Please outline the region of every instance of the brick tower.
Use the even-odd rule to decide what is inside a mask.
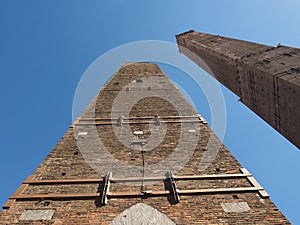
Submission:
[[[296,146],[300,149],[300,140],[299,136],[300,122],[300,49],[279,45],[276,47],[268,46],[260,44],[196,32],[192,30],[176,36],[179,50],[212,75],[225,86],[240,97],[240,101],[242,102],[284,136]]]
[[[0,217],[1,224],[46,224],[50,225],[99,224],[217,224],[290,224],[272,202],[266,192],[246,169],[242,167],[210,129],[207,123],[192,107],[157,65],[148,63],[128,63],[123,65],[107,83],[83,113],[70,127],[64,136],[32,175],[28,177],[3,207]]]

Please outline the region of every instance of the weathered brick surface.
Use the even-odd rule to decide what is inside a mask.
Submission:
[[[300,49],[290,47],[282,46],[273,47],[260,44],[196,32],[192,31],[177,35],[179,50],[205,69],[224,85],[240,97],[241,101],[279,132],[299,148],[300,144],[299,132],[300,126],[300,118],[299,114],[300,108]]]
[[[179,113],[183,115],[195,116],[196,112],[156,65],[145,63],[125,64],[109,81],[82,115],[78,123],[71,127],[34,173],[33,180],[78,179],[99,178],[109,171],[113,172],[113,176],[125,177],[129,175],[141,177],[141,170],[125,173],[119,170],[127,165],[141,168],[142,157],[138,147],[127,146],[118,139],[114,129],[123,129],[117,125],[105,124],[93,126],[83,124],[87,122],[85,118],[110,118],[112,106],[117,95],[124,85],[131,84],[130,91],[141,93],[151,90],[142,83],[132,83],[133,80],[153,76],[165,78],[164,82],[157,85],[153,84],[150,88],[163,90],[177,106],[158,96],[148,97],[137,102],[131,109],[129,115],[133,122],[143,121],[135,117],[178,116],[178,104],[184,109]],[[168,196],[139,198],[135,197],[117,198],[109,198],[107,205],[99,207],[99,198],[58,199],[18,200],[13,203],[10,208],[3,210],[0,214],[1,224],[47,224],[56,225],[81,224],[108,224],[123,211],[138,203],[144,203],[156,209],[167,216],[176,224],[290,224],[271,201],[267,198],[262,198],[257,192],[247,192],[243,193],[210,194],[196,195],[181,195],[179,204],[171,204]],[[166,124],[154,125],[146,123],[130,123],[131,131],[144,130],[143,138],[147,138],[154,134],[158,135],[162,131],[156,128],[166,127],[166,134],[160,144],[145,153],[146,163],[146,176],[163,176],[166,171],[155,166],[165,159],[169,165],[174,164],[171,170],[175,171],[175,175],[200,175],[240,173],[241,166],[226,148],[211,131],[207,124],[200,122],[180,123],[173,118],[165,120]],[[59,194],[82,193],[95,193],[103,189],[103,182],[91,184],[71,184],[29,185],[21,194]],[[181,190],[204,188],[218,188],[247,187],[251,186],[246,178],[234,179],[197,180],[177,181],[177,188]],[[45,210],[47,209],[56,210],[50,221],[19,221],[20,215],[26,210]],[[234,202],[247,202],[251,210],[244,212],[224,212],[221,203],[232,203]],[[110,192],[123,192],[140,191],[140,182],[135,185],[112,183]],[[146,182],[145,189],[154,191],[166,189],[164,182]],[[113,160],[105,154],[98,154],[104,149],[120,162],[120,168],[112,167]],[[182,128],[185,134],[180,149],[179,157],[170,157],[180,145],[179,140]],[[181,167],[177,168],[184,156],[190,154],[186,163]],[[195,149],[189,149],[190,142],[196,137]],[[85,136],[78,138],[78,131],[89,133]],[[100,150],[96,137],[100,138],[103,145]],[[208,167],[204,170],[199,169],[200,162]],[[208,153],[211,152],[218,152],[215,158]],[[85,156],[85,150],[89,150],[89,156]],[[197,132],[187,132],[192,128]],[[211,148],[207,147],[211,138]],[[99,122],[109,122],[109,119]],[[180,118],[185,121],[189,118]],[[122,108],[118,110],[123,114]],[[95,105],[97,110],[92,110]]]

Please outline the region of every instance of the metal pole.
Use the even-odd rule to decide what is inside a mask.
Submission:
[[[143,166],[142,171],[142,175],[143,179],[145,176],[145,163],[144,152],[145,154],[144,148],[144,144],[146,143],[142,143],[142,152],[141,150],[142,156],[142,168]],[[143,180],[142,178],[141,191],[142,193],[144,190],[144,179]]]
[[[145,153],[144,146],[147,142],[148,141],[141,140],[137,140],[133,142],[133,144],[140,145],[141,145],[142,149],[141,148],[142,160],[142,179],[141,188],[141,192],[144,192],[144,185],[145,179],[144,181],[145,175]]]

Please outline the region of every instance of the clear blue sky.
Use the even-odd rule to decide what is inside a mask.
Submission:
[[[0,134],[1,146],[0,169],[0,206],[4,203],[26,177],[30,175],[65,133],[72,121],[72,107],[73,97],[78,83],[85,70],[96,58],[118,45],[141,40],[161,40],[175,42],[175,34],[191,29],[272,45],[279,43],[300,48],[300,2],[296,0],[277,1],[279,0],[225,1],[209,0],[169,1],[113,0],[105,1],[93,0],[83,1],[75,0],[61,1],[55,0],[33,1],[0,0],[0,71],[1,125]],[[273,201],[293,224],[300,224],[300,193],[299,189],[300,151],[244,106],[236,100],[239,99],[223,87],[226,99],[227,115],[227,129],[224,142],[241,164],[249,170],[270,194]],[[173,73],[172,78],[182,86],[187,87],[182,79],[176,80],[176,73],[180,77],[180,72],[165,65],[162,69],[168,74]],[[209,112],[205,107],[205,103],[194,98],[195,103],[200,114],[210,119]],[[195,95],[192,88],[185,89],[191,95]]]

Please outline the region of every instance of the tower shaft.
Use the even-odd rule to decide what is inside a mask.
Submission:
[[[295,145],[300,149],[300,138],[299,138],[300,124],[300,49],[279,45],[275,47],[213,35],[193,31],[189,31],[176,36],[179,50],[208,72],[230,90],[240,97],[240,101],[242,102]]]
[[[1,224],[69,225],[78,224],[86,225],[91,224],[126,224],[130,225],[145,224],[242,224],[291,224],[273,203],[266,192],[246,169],[242,167],[211,130],[206,122],[193,108],[157,65],[146,63],[130,63],[122,66],[108,82],[78,119],[73,123],[67,132],[34,173],[30,176],[10,198],[0,213]],[[142,165],[141,144],[142,142],[145,161],[145,169]],[[141,191],[141,181],[144,185]]]

